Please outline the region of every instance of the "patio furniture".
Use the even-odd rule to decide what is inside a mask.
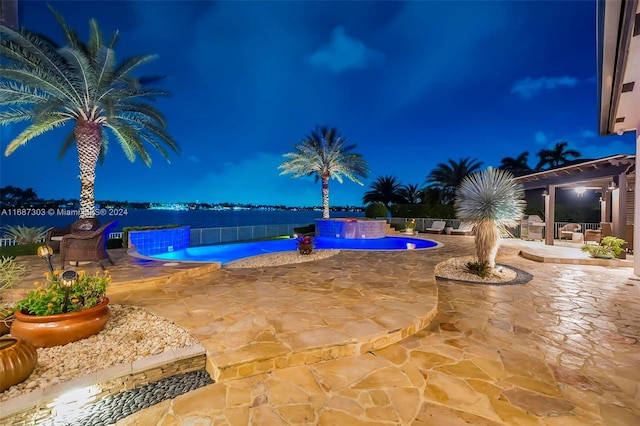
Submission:
[[[601,238],[601,229],[596,230],[590,229],[586,229],[584,235],[584,240],[585,244],[591,241],[595,242],[599,245]]]
[[[451,230],[451,235],[472,235],[474,230],[474,224],[469,222],[461,222],[459,227]]]
[[[560,228],[559,229],[559,239],[561,240],[564,238],[573,240],[573,235],[574,233],[578,233],[581,229],[581,225],[574,223],[567,223],[567,224]]]
[[[432,233],[440,234],[443,233],[446,226],[446,221],[437,221],[437,220],[432,223],[431,227],[425,229],[425,232]]]
[[[104,271],[103,260],[108,260],[112,265],[114,264],[107,251],[106,247],[108,238],[111,231],[117,224],[117,221],[110,221],[94,231],[84,232],[65,235],[60,242],[60,249],[62,268],[63,270],[67,262],[75,262],[77,267],[78,262],[91,261],[98,262]]]
[[[79,219],[67,226],[62,228],[49,228],[47,231],[45,240],[47,245],[53,248],[56,253],[60,250],[60,243],[64,235],[81,232],[94,231],[99,227],[99,220],[94,218],[86,218],[82,219]]]

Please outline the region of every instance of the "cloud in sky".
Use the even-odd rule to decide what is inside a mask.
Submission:
[[[594,132],[590,130],[582,130],[580,134],[582,138],[590,139],[591,138],[597,137],[597,134]]]
[[[544,90],[552,90],[564,87],[575,87],[579,81],[576,77],[564,76],[562,77],[544,77],[533,79],[529,77],[515,82],[511,89],[511,93],[519,96],[520,98],[527,99],[531,98]]]
[[[546,134],[542,131],[539,131],[534,134],[534,139],[536,144],[539,145],[546,145],[548,142],[548,138]]]
[[[368,47],[361,41],[346,35],[344,27],[338,26],[333,29],[330,42],[322,46],[307,58],[308,62],[317,68],[324,69],[336,74],[344,72],[351,69],[365,69],[371,66],[382,62],[384,58],[384,54]]]

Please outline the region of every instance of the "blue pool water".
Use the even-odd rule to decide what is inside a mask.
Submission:
[[[244,258],[263,254],[286,251],[297,250],[297,239],[284,239],[272,240],[196,247],[192,247],[176,251],[154,255],[153,258],[162,260],[173,261],[219,262],[223,264]],[[407,243],[415,244],[415,249],[423,249],[436,247],[438,243],[423,239],[399,237],[389,237],[377,239],[349,239],[313,237],[315,249],[367,250],[407,250]]]

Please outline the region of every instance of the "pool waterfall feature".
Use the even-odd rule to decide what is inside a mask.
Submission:
[[[388,226],[386,220],[378,220],[374,219],[368,220],[340,218],[328,219],[316,219],[316,236],[331,238],[354,239],[377,239],[386,237],[386,230]]]

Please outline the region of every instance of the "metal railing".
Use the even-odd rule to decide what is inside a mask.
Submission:
[[[308,226],[308,224],[288,224],[284,225],[263,225],[232,227],[206,228],[195,228],[190,230],[190,245],[195,246],[208,245],[260,239],[294,234],[294,228]],[[456,219],[420,218],[415,218],[415,229],[420,232],[431,226],[433,221],[440,220],[447,221],[447,225],[457,229],[461,221]],[[578,223],[581,227],[581,232],[590,229],[596,230],[600,228],[600,223]],[[13,246],[18,244],[13,238],[0,238],[0,247]],[[404,225],[412,218],[388,218],[389,224],[399,224]],[[559,238],[559,228],[560,228],[571,222],[554,222],[554,238]],[[123,238],[123,232],[113,232],[109,234],[109,239],[119,239]],[[520,225],[509,230],[514,237],[520,238]],[[41,239],[37,243],[43,243],[45,239]]]
[[[16,241],[12,238],[0,238],[0,247],[13,246],[18,245],[18,242]],[[109,239],[122,239],[123,235],[123,232],[113,232],[109,234]],[[42,238],[35,242],[40,243],[44,243],[46,239]]]
[[[445,221],[447,222],[446,226],[456,228],[460,225],[461,220],[455,219],[427,218],[399,218],[396,217],[388,219],[390,224],[397,224],[405,226],[408,221],[415,220],[415,230],[419,231],[423,231],[427,228],[431,227],[432,223],[437,220]],[[554,237],[555,239],[559,238],[559,229],[569,223],[576,223],[581,226],[581,233],[588,229],[596,230],[600,228],[600,222],[594,223],[562,222],[554,222]],[[509,229],[509,231],[513,237],[519,238],[521,236],[520,225]]]

